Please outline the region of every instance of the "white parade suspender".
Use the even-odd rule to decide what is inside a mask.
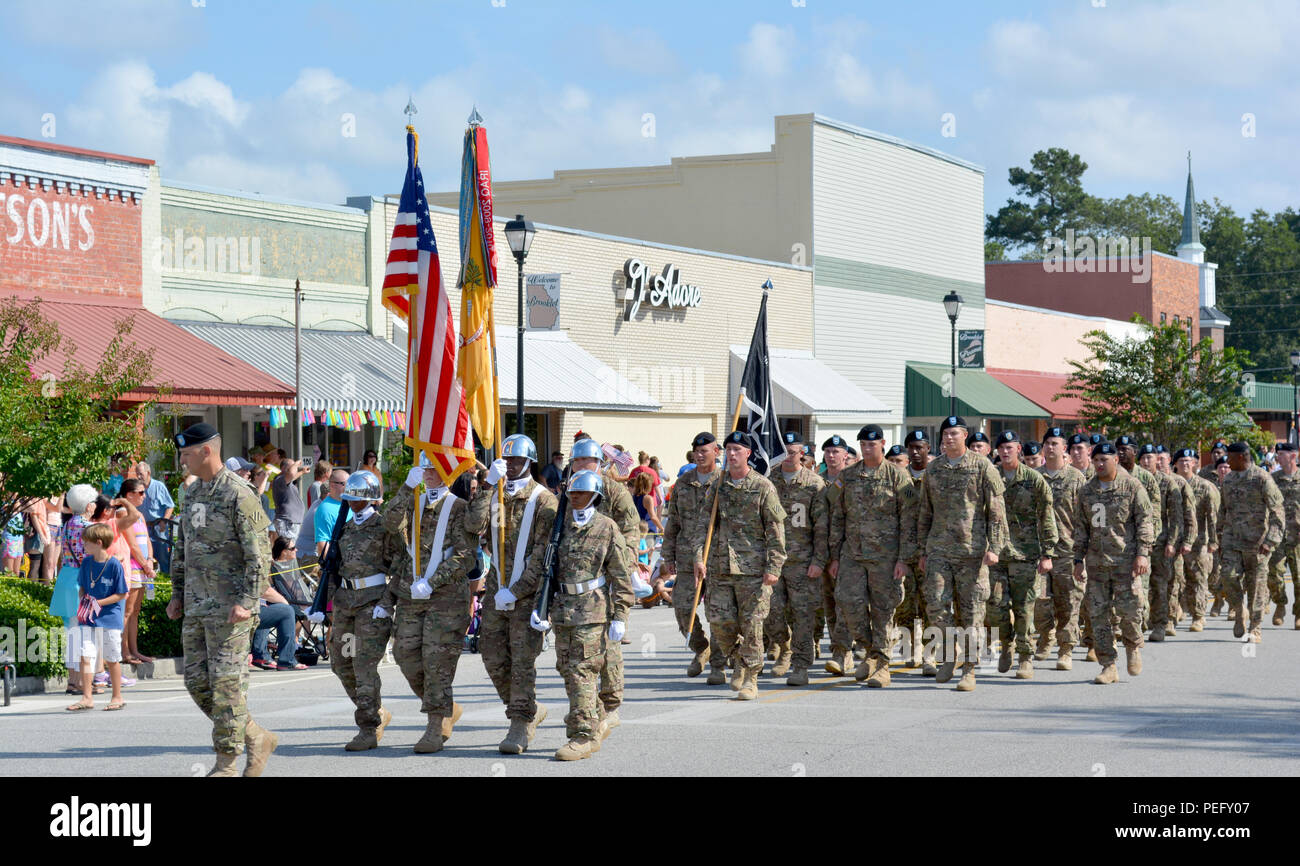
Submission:
[[[439,515],[436,527],[434,541],[431,550],[428,564],[423,578],[426,582],[431,579],[437,568],[446,557],[444,547],[447,527],[454,500],[459,498],[449,492],[441,498],[445,502]]]
[[[526,504],[520,523],[510,578],[506,588],[512,587],[522,575],[524,556],[536,507],[536,501],[542,490],[542,485],[535,484]],[[493,550],[498,550],[498,536],[497,521],[493,520],[491,530]],[[497,569],[499,587],[501,578],[501,564],[498,564]],[[498,509],[504,508],[503,504],[498,501]]]

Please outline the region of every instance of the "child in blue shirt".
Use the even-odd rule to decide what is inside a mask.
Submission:
[[[86,527],[82,536],[85,554],[80,566],[78,578],[79,596],[95,598],[96,615],[92,625],[79,624],[75,631],[69,630],[68,662],[79,661],[83,691],[81,701],[66,708],[72,712],[93,709],[93,676],[97,655],[102,651],[112,687],[112,698],[106,710],[121,710],[125,705],[121,696],[122,677],[121,664],[121,640],[124,623],[123,601],[130,592],[120,560],[109,555],[108,549],[115,537],[110,525],[96,523]]]

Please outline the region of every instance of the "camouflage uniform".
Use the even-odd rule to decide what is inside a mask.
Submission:
[[[1175,578],[1174,563],[1182,557],[1179,551],[1186,538],[1195,534],[1194,524],[1189,533],[1186,521],[1189,517],[1194,519],[1194,514],[1189,515],[1184,509],[1184,491],[1170,474],[1162,473],[1156,477],[1159,500],[1153,500],[1153,505],[1158,501],[1161,514],[1161,528],[1156,534],[1151,560],[1149,607],[1149,621],[1152,634],[1158,639],[1162,639],[1167,624],[1174,622],[1171,616],[1170,601],[1174,591]],[[1172,555],[1166,556],[1166,546],[1170,546],[1175,550]]]
[[[922,551],[914,545],[911,556],[905,561],[906,572],[902,587],[903,595],[895,615],[895,621],[910,632],[913,646],[913,660],[919,653],[923,631],[930,623],[924,600],[922,575],[919,568],[919,557]],[[901,519],[915,539],[917,516],[924,470],[915,474],[909,465],[906,469],[912,481],[912,490],[905,500]]]
[[[404,484],[383,509],[383,519],[392,544],[397,548],[393,553],[393,574],[381,604],[393,613],[394,658],[415,695],[421,699],[421,713],[446,719],[453,714],[453,683],[470,615],[470,595],[467,577],[475,565],[479,537],[467,529],[468,503],[446,492],[434,503],[421,496],[419,567],[421,579],[431,561],[440,560],[428,582],[432,591],[428,599],[411,598],[413,563],[409,552],[412,541],[415,495],[413,489]],[[434,551],[438,523],[444,509],[450,508],[442,549]]]
[[[247,727],[253,722],[247,710],[248,666],[246,662],[251,639],[259,621],[258,602],[268,585],[271,561],[268,520],[251,485],[223,466],[210,481],[195,481],[187,491],[171,563],[172,598],[183,603],[182,637],[185,686],[196,704],[213,723],[213,747],[216,752],[229,755],[244,752]],[[247,620],[228,625],[231,608],[237,604],[253,613]]]
[[[542,487],[536,503],[530,534],[524,549],[525,565],[517,582],[510,589],[517,599],[510,611],[497,610],[494,597],[504,579],[507,586],[512,572],[520,525],[527,502],[538,482],[530,479],[528,484],[514,494],[506,494],[505,518],[501,518],[496,507],[496,486],[483,486],[471,501],[466,522],[466,530],[477,537],[489,532],[490,519],[505,520],[504,561],[498,563],[498,549],[492,548],[493,568],[488,572],[480,626],[479,643],[484,665],[502,701],[507,705],[506,714],[509,719],[532,723],[537,711],[535,662],[542,649],[543,634],[530,627],[529,620],[541,573],[542,559],[556,515],[558,501],[554,494]]]
[[[675,581],[672,594],[674,611],[680,632],[685,636],[691,618],[695,589],[695,579],[693,569],[693,554],[696,544],[695,532],[701,518],[712,507],[712,501],[704,495],[709,484],[715,480],[720,470],[716,469],[702,479],[697,471],[691,470],[679,477],[673,486],[666,511],[661,556],[662,561],[674,565]],[[702,625],[703,617],[696,616],[694,627],[689,637],[689,647],[703,661],[707,656],[710,644]]]
[[[1271,600],[1283,610],[1287,602],[1285,580],[1281,571],[1284,559],[1290,573],[1293,589],[1293,602],[1291,612],[1293,616],[1300,617],[1300,557],[1297,550],[1300,545],[1300,469],[1289,476],[1280,470],[1272,475],[1283,499],[1285,514],[1285,536],[1282,543],[1270,556],[1268,584]]]
[[[1216,606],[1223,600],[1222,575],[1222,545],[1220,544],[1210,555],[1210,562],[1207,581],[1207,594],[1209,598],[1213,598]],[[1220,505],[1222,496],[1222,484],[1212,462],[1210,465],[1202,468],[1196,475],[1212,484],[1220,495]],[[1219,522],[1219,535],[1222,536],[1222,524]],[[1216,508],[1216,523],[1218,518]]]
[[[1191,544],[1192,550],[1184,556],[1185,582],[1182,595],[1182,606],[1195,620],[1204,620],[1208,593],[1208,578],[1212,556],[1208,547],[1218,545],[1217,527],[1220,498],[1217,486],[1200,476],[1195,475],[1186,481],[1193,495],[1197,532]]]
[[[1053,567],[1045,582],[1047,592],[1037,600],[1034,613],[1035,623],[1040,635],[1038,645],[1040,651],[1046,651],[1050,631],[1055,625],[1055,638],[1059,650],[1067,652],[1080,642],[1079,614],[1084,592],[1084,584],[1074,579],[1072,559],[1075,511],[1079,490],[1086,482],[1084,475],[1071,465],[1067,464],[1053,474],[1044,469],[1040,470],[1051,491],[1057,541],[1052,554]]]
[[[836,482],[841,488],[837,506],[830,514],[829,550],[832,560],[839,562],[835,591],[837,608],[846,621],[850,637],[870,649],[870,658],[888,667],[891,647],[891,623],[902,596],[902,584],[894,577],[895,565],[912,557],[915,546],[915,526],[908,524],[914,492],[912,482],[906,470],[886,461],[873,469],[861,461],[843,470]]]
[[[1097,659],[1105,667],[1115,664],[1116,656],[1113,615],[1117,615],[1124,644],[1130,652],[1143,647],[1141,581],[1132,571],[1135,556],[1149,556],[1155,537],[1151,516],[1154,509],[1143,485],[1137,478],[1119,470],[1114,479],[1106,488],[1096,475],[1080,489],[1074,517],[1074,560],[1085,562],[1087,572],[1086,603],[1090,613]]]
[[[988,569],[982,560],[987,551],[997,552],[1005,548],[1008,530],[1003,503],[1004,487],[996,469],[987,458],[969,450],[954,463],[945,455],[937,456],[926,469],[918,505],[917,546],[925,551],[925,601],[932,625],[944,631],[946,663],[956,660],[947,647],[947,638],[953,625],[966,630],[966,663],[971,670],[979,657],[979,634],[983,626],[990,592]]]
[[[830,637],[830,656],[834,659],[841,658],[850,652],[852,643],[845,618],[838,612],[835,597],[835,579],[828,574],[824,574],[821,580],[822,604],[814,624],[814,649],[818,646],[824,626]],[[825,485],[822,490],[823,503],[822,510],[828,515],[838,508],[841,489],[836,483],[838,479],[831,479],[828,472],[819,473]],[[819,561],[830,562],[829,550],[819,550],[815,557]]]
[[[706,602],[713,648],[710,664],[715,671],[722,671],[731,652],[738,650],[737,667],[757,674],[763,663],[762,627],[768,612],[772,588],[763,584],[763,574],[780,575],[786,558],[784,531],[785,512],[771,482],[753,469],[737,482],[724,471],[706,487],[706,499],[717,497],[717,515],[706,568]],[[699,516],[695,537],[694,562],[704,563],[704,543],[710,523],[710,511],[703,511]]]
[[[1153,533],[1156,538],[1160,538],[1164,530],[1163,519],[1163,498],[1160,484],[1154,475],[1136,463],[1131,470],[1126,470],[1142,484],[1152,506],[1151,515]],[[1150,618],[1150,601],[1151,583],[1155,569],[1154,555],[1151,569],[1140,578],[1142,594],[1142,627],[1145,628]]]
[[[997,626],[1003,654],[1009,654],[1013,635],[1017,654],[1025,658],[1034,652],[1029,638],[1031,613],[1037,592],[1039,559],[1054,556],[1058,538],[1051,487],[1041,473],[1021,462],[1012,476],[1001,473],[1005,488],[1004,503],[1008,532],[1008,545],[998,552],[999,562],[989,568],[993,622]]]
[[[381,678],[377,668],[385,654],[393,622],[392,617],[376,618],[372,616],[374,607],[383,600],[387,592],[387,583],[361,588],[349,588],[347,581],[388,575],[401,566],[381,515],[375,511],[360,526],[345,501],[340,507],[338,520],[347,520],[338,542],[341,556],[339,574],[345,581],[331,592],[330,662],[332,670],[341,681],[348,696],[356,706],[354,716],[357,727],[363,731],[376,730],[381,723]]]
[[[1195,495],[1189,482],[1176,472],[1170,472],[1166,475],[1171,478],[1178,487],[1181,498],[1182,518],[1182,541],[1174,556],[1172,572],[1173,577],[1168,596],[1168,604],[1170,621],[1176,623],[1181,620],[1184,614],[1181,601],[1186,580],[1185,569],[1185,556],[1181,552],[1181,545],[1190,545],[1197,534]]]
[[[626,485],[606,474],[603,478],[604,492],[597,507],[597,512],[611,518],[622,535],[629,574],[638,569],[637,554],[641,535],[639,513]],[[600,699],[606,713],[614,713],[621,705],[624,686],[622,649],[620,641],[605,641],[605,662],[600,672]],[[610,619],[619,619],[613,613],[611,608]],[[615,600],[611,594],[610,600],[611,606]]]
[[[570,704],[565,723],[569,738],[596,736],[607,710],[597,692],[599,673],[610,662],[606,651],[608,623],[613,619],[625,623],[634,597],[629,568],[629,556],[620,529],[612,519],[598,512],[583,526],[577,526],[570,515],[557,551],[555,579],[561,583],[550,608],[550,617],[555,633],[556,667],[564,681]],[[604,586],[573,595],[563,585],[593,581],[601,577],[606,581]]]
[[[814,661],[814,643],[815,613],[822,596],[822,578],[809,578],[809,566],[825,567],[826,562],[817,559],[818,551],[826,549],[825,536],[829,527],[822,490],[825,485],[818,474],[800,466],[787,481],[781,468],[777,465],[770,477],[786,516],[784,526],[787,555],[777,584],[773,586],[769,614],[763,627],[767,637],[779,645],[789,636],[788,658],[779,659],[796,670],[807,670]]]
[[[1252,463],[1243,471],[1229,473],[1222,486],[1219,518],[1222,542],[1222,585],[1235,619],[1256,636],[1260,629],[1265,601],[1269,555],[1260,551],[1261,544],[1276,549],[1284,539],[1285,511],[1281,493],[1269,473]],[[1243,603],[1249,616],[1249,626],[1244,626]]]

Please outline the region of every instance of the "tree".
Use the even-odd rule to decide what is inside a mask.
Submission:
[[[1063,148],[1052,148],[1046,151],[1038,151],[1031,158],[1031,170],[1015,167],[1009,168],[1008,179],[1017,195],[1030,201],[1022,201],[1012,198],[997,213],[986,217],[986,240],[995,241],[1006,248],[1019,248],[1029,255],[1041,255],[1044,242],[1048,237],[1063,237],[1066,228],[1084,229],[1087,214],[1093,206],[1082,185],[1081,179],[1088,166],[1080,157]]]
[[[1089,331],[1081,341],[1091,352],[1086,362],[1070,361],[1073,370],[1060,396],[1081,398],[1084,402],[1081,414],[1088,428],[1114,436],[1126,433],[1173,448],[1194,447],[1200,450],[1217,436],[1244,438],[1256,427],[1246,414],[1249,388],[1243,382],[1242,367],[1250,363],[1248,354],[1229,347],[1218,353],[1208,336],[1192,346],[1186,329],[1174,324],[1156,325],[1134,316],[1143,329],[1142,337],[1119,340],[1102,330]]]
[[[1180,239],[1182,218],[1182,206],[1169,196],[1144,193],[1139,195],[1128,195],[1122,198],[1100,199],[1089,196],[1086,232],[1096,237],[1131,238],[1151,238],[1151,249],[1173,255]]]
[[[152,350],[141,350],[130,339],[131,319],[117,322],[115,335],[93,370],[75,361],[76,346],[41,314],[39,301],[25,303],[11,297],[0,302],[0,526],[38,499],[64,492],[75,483],[101,483],[113,454],[141,455],[164,450],[164,443],[150,437],[151,417],[156,401],[141,402],[122,410],[113,406],[124,395],[144,387],[153,377]],[[34,376],[32,369],[59,351],[66,357],[61,375]]]
[[[1300,237],[1295,212],[1285,211],[1271,215],[1263,210],[1255,210],[1247,221],[1233,215],[1220,219],[1213,239],[1219,256],[1218,304],[1233,320],[1225,335],[1227,345],[1248,351],[1260,369],[1260,380],[1291,381],[1289,352],[1300,347],[1297,337],[1300,332]],[[1203,239],[1207,247],[1207,261],[1211,250],[1210,239]]]

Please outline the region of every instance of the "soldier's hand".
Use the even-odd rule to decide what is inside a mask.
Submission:
[[[541,620],[538,616],[536,609],[530,613],[530,627],[539,632],[545,633],[550,627],[550,620]]]
[[[236,624],[248,620],[251,616],[251,611],[238,604],[232,606],[227,622],[229,624]]]
[[[822,567],[814,565],[809,565],[807,572],[807,577],[810,579],[819,579],[822,575],[824,571]]]
[[[983,563],[988,566],[996,565],[998,563],[999,559],[998,555],[990,550],[984,554]]]
[[[1137,556],[1134,560],[1132,572],[1134,576],[1139,576],[1147,574],[1150,569],[1150,565],[1149,558],[1145,556]]]
[[[1185,543],[1182,544],[1179,553],[1185,555],[1191,553],[1191,545]]]
[[[763,574],[763,586],[774,586],[778,581],[778,575],[768,573]]]
[[[1174,556],[1175,550],[1173,544],[1167,544],[1165,547],[1165,558],[1170,558]]]
[[[1207,552],[1212,554],[1218,551],[1218,544],[1211,544],[1207,546]]]
[[[705,577],[705,567],[703,563],[696,563],[694,566],[694,576],[697,581],[702,581]]]
[[[174,620],[178,619],[182,616],[183,608],[181,600],[174,595],[167,604],[166,611],[168,618]]]
[[[1272,547],[1267,544],[1262,544],[1260,547],[1260,554],[1266,557],[1270,556],[1272,551]]]
[[[827,566],[827,573],[830,577],[833,580],[837,579],[838,575],[839,564],[839,560],[831,560]]]
[[[1039,561],[1037,569],[1038,573],[1043,574],[1051,573],[1053,566],[1053,562],[1051,558],[1047,557],[1043,557]]]
[[[895,580],[901,584],[905,581],[907,574],[907,568],[905,563],[901,560],[896,561],[893,573]]]

